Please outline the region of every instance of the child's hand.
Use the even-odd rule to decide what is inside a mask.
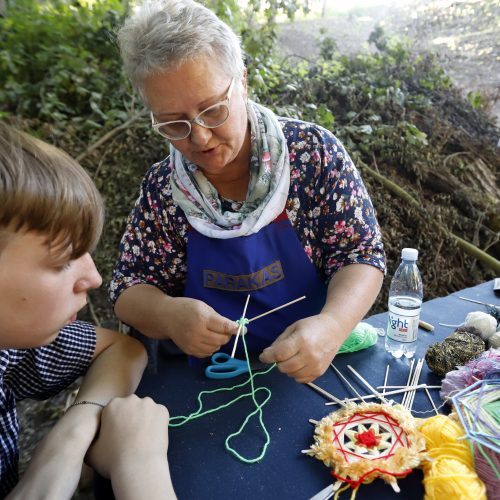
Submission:
[[[80,405],[69,410],[56,424],[50,432],[37,447],[27,469],[18,484],[10,494],[7,499],[68,499],[72,498],[78,484],[85,455],[99,427],[99,416],[101,408],[91,405]]]
[[[99,436],[87,453],[86,460],[98,473],[112,481],[113,489],[116,498],[125,499],[144,498],[167,499],[176,498],[171,484],[167,458],[169,412],[163,405],[157,404],[150,398],[141,399],[134,395],[124,398],[114,398],[102,412]]]
[[[110,478],[114,468],[122,462],[149,460],[154,457],[166,460],[168,445],[168,426],[169,414],[167,409],[162,405],[157,404],[150,398],[141,399],[135,395],[124,398],[114,398],[101,413],[101,425],[98,438],[92,445],[87,453],[86,460],[98,472],[105,477]]]

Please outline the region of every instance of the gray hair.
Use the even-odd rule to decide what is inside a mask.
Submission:
[[[132,15],[128,17],[118,34],[118,40],[125,69],[134,87],[140,91],[143,80],[151,75],[162,73],[169,69],[177,67],[187,61],[203,56],[212,56],[223,71],[236,78],[242,78],[244,67],[242,51],[239,39],[229,26],[217,17],[211,10],[192,0],[145,0],[142,4],[138,5]]]

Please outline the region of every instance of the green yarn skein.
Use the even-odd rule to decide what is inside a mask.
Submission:
[[[368,323],[360,322],[356,326],[351,332],[346,340],[339,349],[338,354],[349,353],[354,352],[368,348],[377,343],[378,338],[377,329]]]

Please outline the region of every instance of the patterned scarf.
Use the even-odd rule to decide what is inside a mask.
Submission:
[[[288,194],[290,182],[290,167],[286,140],[276,116],[269,110],[249,100],[247,107],[247,112],[251,130],[250,177],[246,200],[242,204],[238,211],[222,210],[220,198],[216,189],[207,179],[200,168],[182,156],[171,144],[170,149],[170,159],[174,166],[171,178],[172,194],[175,203],[182,208],[190,224],[203,235],[214,238],[225,239],[253,234],[273,221],[284,209]]]

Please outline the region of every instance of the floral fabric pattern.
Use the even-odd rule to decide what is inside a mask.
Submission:
[[[317,125],[287,118],[279,118],[288,147],[290,162],[290,185],[286,207],[287,214],[305,252],[327,285],[335,272],[347,265],[358,263],[371,265],[385,272],[385,258],[380,230],[370,198],[358,172],[342,145],[331,132]],[[171,172],[170,159],[166,158],[150,168],[142,182],[140,195],[128,219],[127,226],[120,245],[120,256],[109,287],[111,299],[113,303],[126,288],[138,284],[154,285],[170,296],[182,296],[187,268],[186,250],[189,224],[182,209],[173,202],[170,180]],[[241,203],[221,198],[222,208],[231,211],[237,211]]]
[[[182,154],[170,144],[170,158],[173,164],[170,179],[173,201],[182,208],[189,222],[197,231],[210,238],[228,239],[253,234],[269,224],[283,212],[289,191],[290,173],[287,144],[277,117],[268,109],[249,100],[246,107],[251,136],[251,153],[249,165],[249,181],[246,199],[238,211],[226,210],[216,189],[208,180],[201,169],[184,158]]]

